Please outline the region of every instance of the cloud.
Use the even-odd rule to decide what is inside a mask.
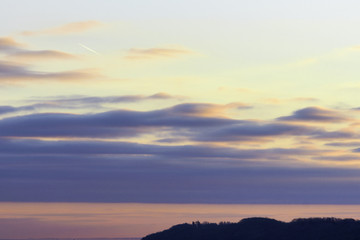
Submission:
[[[316,102],[320,100],[316,98],[306,97],[296,97],[298,98],[283,99],[275,98],[271,98],[265,99],[266,104],[267,103],[274,104],[285,104],[291,102]]]
[[[350,137],[358,140],[358,134],[345,129],[334,130],[333,126],[329,129],[300,122],[292,123],[279,121],[241,120],[222,117],[215,117],[219,111],[229,108],[228,104],[187,103],[161,109],[148,111],[117,110],[91,114],[40,113],[5,118],[0,120],[0,188],[8,194],[0,195],[0,201],[127,202],[230,203],[260,203],[311,203],[344,204],[357,203],[360,196],[358,192],[359,169],[349,169],[360,160],[358,156],[359,149],[333,149],[328,145],[323,147],[323,141],[333,140],[339,142]],[[101,103],[115,99],[99,98],[89,99],[81,97],[55,97],[59,102],[69,100],[68,104]],[[117,101],[139,101],[153,99],[153,95],[141,95],[115,96]],[[33,105],[16,107],[6,106],[0,107],[0,113],[10,113],[22,107],[36,107],[37,102]],[[306,147],[291,142],[305,139],[313,144]],[[167,94],[159,94],[160,98],[172,96]],[[266,140],[271,142],[267,145],[261,143]],[[230,109],[236,109],[237,104],[233,104]],[[147,133],[146,138],[137,137]],[[326,169],[325,164],[334,164]],[[334,168],[338,164],[345,164],[338,168]],[[239,144],[231,141],[245,141]]]
[[[171,108],[164,109],[145,112],[124,110],[112,111],[94,114],[66,114],[54,113],[34,114],[7,118],[0,120],[0,136],[4,136],[44,137],[100,137],[105,138],[137,136],[141,133],[148,132],[154,128],[158,128],[164,131],[168,130],[179,131],[183,128],[199,128],[231,124],[240,121],[229,119],[212,117],[188,116],[177,110],[175,105],[175,110]]]
[[[340,162],[353,161],[360,160],[360,156],[353,154],[344,154],[346,155],[332,156],[322,156],[314,157],[313,159],[317,160],[326,161],[333,161]]]
[[[22,65],[9,62],[0,61],[0,82],[10,83],[19,81],[36,80],[75,80],[92,79],[101,75],[93,73],[88,70],[78,70],[55,72],[50,72],[34,71],[29,69],[26,65]]]
[[[279,117],[278,120],[285,121],[295,121],[316,122],[330,122],[328,123],[334,122],[332,123],[342,122],[350,120],[350,119],[346,117],[339,112],[333,110],[317,107],[308,107],[296,111],[290,116]]]
[[[358,133],[346,129],[342,130],[329,131],[323,128],[296,124],[292,124],[273,122],[267,123],[248,120],[236,123],[215,127],[204,131],[197,131],[195,130],[187,135],[189,137],[194,141],[209,142],[215,142],[250,141],[248,142],[257,141],[276,141],[276,138],[285,137],[304,137],[310,140],[314,140],[355,139],[359,137]]]
[[[85,108],[89,107],[91,108],[95,107],[99,109],[100,108],[105,108],[101,105],[106,104],[129,103],[138,102],[152,100],[171,100],[169,99],[178,100],[182,100],[185,98],[180,96],[175,96],[165,93],[158,93],[151,95],[147,96],[143,95],[134,95],[112,96],[106,96],[102,97],[98,96],[63,96],[46,98],[41,99],[37,99],[27,100],[32,102],[36,102],[39,107],[45,107],[52,108],[50,107],[59,108]]]
[[[352,151],[354,152],[360,152],[360,148],[357,148]]]
[[[3,52],[7,55],[3,56],[8,60],[18,61],[14,62],[0,60],[0,83],[12,83],[22,81],[26,81],[33,80],[31,81],[42,80],[76,80],[91,79],[102,76],[91,69],[84,69],[53,72],[48,72],[31,70],[32,65],[26,64],[29,62],[37,62],[43,60],[63,60],[78,59],[75,55],[59,51],[51,50],[32,50],[23,48],[23,44],[17,42],[11,38],[4,38],[0,38],[0,52]],[[19,63],[24,60],[27,63]]]
[[[189,159],[195,160],[199,158],[211,164],[211,159],[216,159],[219,163],[223,163],[228,159],[234,159],[239,160],[238,164],[241,164],[241,160],[252,160],[275,159],[278,161],[282,159],[287,159],[294,156],[309,156],[324,153],[320,150],[308,149],[290,149],[283,148],[261,149],[239,149],[227,147],[217,147],[209,145],[182,145],[172,146],[123,142],[91,141],[87,140],[79,141],[51,141],[11,139],[0,139],[0,155],[6,155],[10,154],[18,156],[23,155],[30,155],[34,156],[47,154],[58,155],[86,155],[90,156],[99,155],[105,156],[106,155],[113,156],[117,155],[134,156],[152,156],[158,158]],[[188,162],[188,164],[198,164],[195,162]]]
[[[353,147],[360,146],[360,142],[334,142],[330,143],[326,143],[325,145],[327,146],[338,147]]]
[[[96,97],[98,96],[60,96],[56,97],[36,98],[27,99],[26,102],[30,102],[34,104],[30,104],[21,106],[13,106],[7,105],[0,106],[0,115],[11,113],[14,113],[26,111],[35,111],[45,109],[82,109],[87,108],[94,109],[96,108],[97,110],[102,109],[109,108],[109,105],[113,104],[124,103],[131,103],[144,101],[163,100],[182,100],[185,98],[180,96],[175,96],[165,93],[156,93],[156,94],[145,96],[147,95],[134,95],[112,96]],[[107,107],[102,105],[107,104]]]
[[[35,107],[31,106],[23,106],[19,107],[7,106],[0,106],[0,115],[22,111],[35,110]]]
[[[185,103],[162,109],[149,111],[116,110],[92,114],[42,113],[10,117],[0,120],[0,136],[7,137],[62,137],[85,138],[90,137],[103,138],[135,137],[144,134],[160,135],[162,140],[167,138],[188,139],[198,142],[202,142],[263,141],[274,141],[276,137],[292,137],[301,136],[308,139],[317,140],[342,139],[355,139],[360,135],[347,129],[343,130],[328,131],[323,128],[303,125],[274,122],[266,122],[250,120],[240,120],[224,117],[218,114],[228,107],[227,105],[218,105],[198,103]],[[134,101],[133,95],[118,97],[116,99],[96,98],[64,99],[57,102],[46,102],[41,105],[29,105],[17,108],[12,108],[4,105],[3,113],[50,107],[83,107],[87,104],[94,106],[105,101]],[[149,97],[139,98],[135,96],[135,100],[144,99]]]
[[[15,107],[13,106],[5,106],[7,105],[0,106],[0,115],[2,115],[12,113],[16,113],[26,111],[36,111],[40,109],[47,109],[52,108],[50,109],[59,108],[65,108],[65,106],[60,106],[56,104],[49,102],[47,103],[39,103],[22,106]],[[66,107],[69,108],[73,108],[75,107],[69,106]]]
[[[32,50],[24,48],[25,45],[20,43],[16,41],[12,38],[6,37],[0,37],[0,52],[3,52],[7,54],[5,59],[16,60],[28,60],[32,61],[37,60],[35,61],[42,60],[59,60],[76,59],[78,58],[74,55],[67,53],[59,51],[51,50]]]
[[[186,115],[203,116],[219,116],[223,115],[226,110],[231,109],[246,109],[251,108],[251,106],[243,103],[235,102],[234,103],[224,104],[220,104],[198,103],[186,103],[177,105],[171,108],[169,108],[169,110],[177,113]]]
[[[0,114],[4,114],[14,112],[18,111],[17,110],[17,108],[16,107],[8,106],[0,106]]]
[[[84,32],[101,26],[103,25],[103,23],[96,21],[83,21],[79,22],[74,22],[63,25],[58,27],[52,28],[36,31],[26,31],[22,32],[22,35],[26,36],[43,35],[60,35],[78,33]]]
[[[296,98],[295,98],[290,99],[294,101],[307,102],[316,102],[320,100],[318,98],[306,97],[298,97]]]
[[[149,156],[145,154],[136,156],[100,155],[92,154],[88,156],[76,154],[55,154],[60,149],[52,150],[44,143],[44,153],[35,155],[29,150],[27,155],[9,154],[0,155],[1,166],[0,171],[0,187],[6,194],[0,195],[0,201],[47,202],[135,202],[192,203],[254,203],[254,198],[257,203],[340,203],[344,204],[357,203],[359,198],[358,183],[359,169],[316,168],[302,167],[267,166],[252,164],[248,165],[238,164],[233,159],[234,164],[224,164],[221,159],[213,157],[219,164],[211,164],[211,152],[207,155],[206,149],[170,148],[159,148],[155,150],[165,152],[164,156]],[[183,160],[182,155],[187,154],[186,150],[192,150],[188,155],[210,156],[210,158],[200,158],[194,164],[194,158],[187,157]],[[283,155],[298,154],[303,150],[286,150]],[[78,149],[85,152],[86,143]],[[58,142],[59,146],[65,147],[62,142]],[[270,151],[262,154],[269,154],[274,158]],[[89,153],[97,150],[88,149]],[[39,145],[36,150],[41,150]]]
[[[59,51],[49,50],[41,50],[37,51],[27,50],[23,50],[21,51],[17,51],[7,56],[9,59],[16,60],[37,60],[35,61],[44,60],[61,60],[74,59],[78,59],[76,56],[71,54]]]
[[[20,49],[22,46],[23,48],[23,44],[20,43],[16,41],[12,38],[8,37],[0,37],[0,52],[12,52],[12,51]]]
[[[148,97],[148,98],[157,99],[170,99],[175,98],[180,100],[185,98],[184,97],[178,96],[176,96],[176,97],[164,92],[160,92],[155,94],[154,94]]]
[[[178,57],[183,55],[192,54],[193,52],[189,50],[180,48],[153,48],[143,49],[134,48],[130,49],[125,57],[126,58],[132,60],[142,59],[161,58],[173,58]]]
[[[322,140],[331,139],[345,139],[343,140],[350,139],[357,139],[359,136],[359,134],[355,132],[348,130],[344,129],[346,130],[328,131],[320,131],[316,132],[313,137],[319,139],[324,139]]]
[[[233,124],[229,126],[225,126],[210,130],[202,134],[194,135],[196,141],[212,141],[216,142],[229,141],[248,141],[261,138],[269,138],[283,136],[305,136],[312,135],[315,130],[313,128],[299,125],[295,125],[278,123],[259,123],[251,121],[243,122],[244,123]]]
[[[51,100],[51,102],[58,103],[62,103],[75,104],[96,104],[111,103],[132,102],[136,102],[148,100],[159,99],[179,99],[178,97],[170,95],[171,94],[162,93],[159,93],[148,96],[140,95],[134,95],[114,96],[98,97],[84,96],[76,97],[60,98]]]

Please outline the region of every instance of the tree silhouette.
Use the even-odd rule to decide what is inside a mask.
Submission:
[[[246,218],[237,223],[221,222],[218,224],[205,222],[201,223],[197,221],[190,224],[186,223],[174,226],[167,230],[158,233],[150,234],[141,240],[360,240],[360,221],[352,219],[326,218],[303,218],[295,219],[288,223],[267,218]]]

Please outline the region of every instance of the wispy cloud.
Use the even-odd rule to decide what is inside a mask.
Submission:
[[[360,142],[353,141],[351,142],[333,142],[325,144],[326,146],[337,147],[356,147],[360,146]]]
[[[20,48],[24,47],[24,45],[16,41],[12,38],[8,37],[0,37],[0,52],[9,52],[20,49]]]
[[[16,64],[16,63],[0,61],[0,83],[10,83],[26,81],[55,80],[72,80],[72,81],[88,79],[92,79],[101,76],[96,73],[89,70],[76,70],[56,72],[52,72],[34,71],[29,69],[26,65]]]
[[[182,48],[151,48],[143,49],[137,48],[133,48],[128,51],[126,56],[124,57],[127,59],[133,60],[142,59],[163,58],[173,58],[185,55],[192,54],[193,52],[189,50]]]
[[[97,21],[82,21],[80,22],[74,22],[70,23],[60,26],[52,28],[42,30],[34,31],[25,31],[21,33],[21,34],[25,36],[42,35],[60,35],[78,33],[84,32],[101,26],[105,24],[102,23]]]
[[[130,95],[108,96],[64,96],[33,99],[26,100],[28,101],[35,102],[35,105],[62,108],[83,108],[90,107],[103,108],[105,104],[130,103],[152,100],[171,100],[169,99],[178,100],[184,100],[184,97],[180,96],[174,96],[167,93],[160,92],[155,94],[146,96],[147,95]]]
[[[278,118],[278,120],[287,121],[298,121],[319,122],[331,122],[335,123],[340,122],[349,121],[350,119],[341,113],[334,110],[322,108],[320,107],[308,107],[296,111],[291,115]]]
[[[163,92],[150,95],[135,95],[105,96],[101,97],[95,96],[64,96],[40,98],[34,98],[26,99],[26,102],[31,104],[17,106],[5,105],[0,106],[0,115],[20,113],[21,112],[37,112],[43,110],[48,110],[62,109],[66,110],[73,109],[88,109],[95,110],[114,109],[118,109],[117,103],[132,103],[146,101],[176,100],[177,101],[184,100],[184,97],[178,96],[174,96]]]
[[[287,99],[273,98],[269,98],[265,99],[266,104],[267,103],[274,104],[286,104],[290,102],[315,102],[319,101],[319,99],[310,97],[298,97],[294,98]]]
[[[59,51],[51,50],[41,50],[37,51],[29,50],[20,50],[22,51],[17,51],[10,54],[6,57],[12,60],[23,60],[30,61],[34,60],[38,61],[43,60],[47,61],[48,60],[60,60],[75,59],[79,59],[76,56],[71,54]]]
[[[35,110],[35,107],[30,105],[28,106],[15,107],[11,106],[6,106],[2,105],[4,106],[0,106],[0,115],[11,113],[13,113],[23,111],[30,111]]]
[[[181,130],[181,128],[200,128],[230,124],[238,121],[236,120],[212,117],[187,116],[171,109],[165,109],[146,112],[124,110],[112,111],[94,114],[85,114],[81,115],[75,114],[64,114],[56,113],[36,114],[6,118],[0,121],[0,136],[4,136],[53,137],[94,137],[109,138],[130,136],[135,137],[140,134],[148,132],[156,128],[162,129],[167,128],[172,128]]]
[[[33,50],[28,47],[24,44],[17,42],[15,39],[7,37],[0,37],[0,53],[6,53],[5,58],[8,60],[13,60],[17,61],[19,60],[32,61],[37,60],[35,61],[44,60],[60,60],[75,59],[79,59],[75,55],[68,53],[60,51],[54,50]]]
[[[202,133],[193,135],[196,141],[215,142],[242,141],[249,141],[260,140],[273,139],[274,137],[289,136],[307,136],[315,134],[318,130],[310,127],[299,125],[286,124],[276,123],[259,123],[255,121],[245,121],[237,124],[233,124],[212,129]]]
[[[190,115],[197,116],[223,116],[225,115],[225,111],[231,109],[247,109],[252,108],[252,106],[247,104],[238,102],[233,102],[235,103],[224,104],[220,104],[198,103],[186,103],[177,105],[169,109],[170,110],[176,113],[187,115],[192,116]]]

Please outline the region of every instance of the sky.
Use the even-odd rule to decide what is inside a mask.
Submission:
[[[358,1],[312,0],[297,1],[195,0],[174,1],[170,0],[71,0],[56,1],[40,0],[2,0],[3,11],[0,16],[0,161],[0,210],[9,209],[36,209],[43,213],[50,204],[70,204],[69,217],[74,206],[105,206],[117,203],[121,210],[129,204],[151,208],[171,205],[173,210],[192,204],[221,207],[236,204],[260,204],[265,207],[272,204],[329,205],[359,205],[360,191],[360,120],[360,73],[358,65],[360,58],[359,5]],[[21,213],[0,218],[18,226],[32,226],[34,219],[43,223],[34,212],[30,217]],[[43,237],[60,237],[59,230],[50,229]],[[135,225],[132,230],[120,236],[141,236]],[[39,236],[34,233],[24,232],[14,238]],[[85,231],[79,228],[77,237],[86,237]],[[99,236],[106,231],[102,228],[95,235]],[[1,238],[12,238],[7,232]]]

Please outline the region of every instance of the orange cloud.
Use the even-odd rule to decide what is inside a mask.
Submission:
[[[186,115],[193,116],[212,117],[216,116],[220,117],[224,117],[225,114],[227,110],[234,109],[246,109],[251,108],[253,107],[249,105],[244,103],[236,102],[232,102],[234,103],[225,104],[221,104],[199,103],[186,103],[177,105],[169,109],[172,109],[172,111]]]
[[[42,35],[61,35],[66,34],[77,33],[87,31],[91,29],[99,27],[103,25],[103,23],[96,21],[83,21],[81,22],[74,22],[53,28],[46,29],[37,31],[25,31],[21,33],[21,34],[25,36]]]
[[[0,37],[0,51],[4,51],[13,50],[17,49],[23,46],[24,45],[16,41],[12,38],[8,37]]]
[[[46,50],[34,51],[27,50],[25,51],[20,51],[7,56],[9,58],[13,60],[61,60],[72,59],[76,59],[77,57],[71,54],[59,51],[50,50]]]
[[[136,59],[140,59],[159,58],[171,58],[178,57],[184,55],[194,53],[191,51],[186,49],[180,48],[149,48],[145,49],[133,48],[128,51],[128,54],[124,57],[132,60]]]
[[[9,62],[0,61],[0,83],[12,83],[22,81],[27,81],[32,80],[30,81],[49,80],[67,80],[71,81],[89,79],[91,79],[102,76],[94,70],[90,69],[84,69],[65,71],[46,72],[40,71],[36,71],[29,69],[29,65],[23,65],[15,63]]]
[[[269,98],[265,99],[265,102],[271,104],[285,104],[289,102],[315,102],[319,101],[319,99],[310,97],[297,97],[295,98],[285,99],[273,98]]]

